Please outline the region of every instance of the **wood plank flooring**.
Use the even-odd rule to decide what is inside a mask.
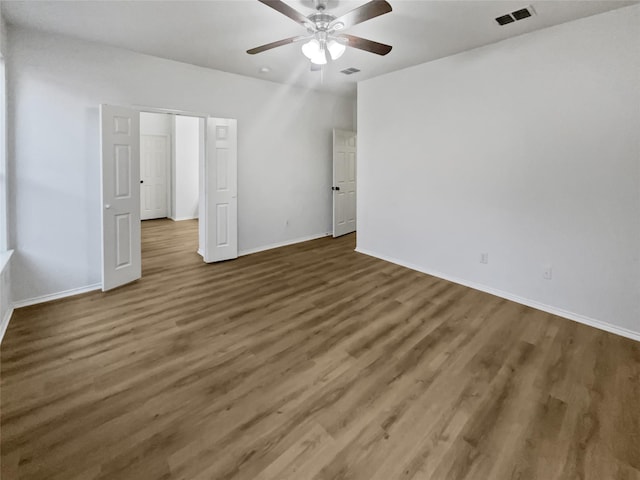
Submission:
[[[197,222],[148,221],[143,224],[143,279],[109,293],[96,292],[16,310],[1,348],[1,479],[135,479],[234,480],[559,479],[640,480],[640,344],[504,300],[353,252],[355,236],[321,239],[206,266],[196,254]]]

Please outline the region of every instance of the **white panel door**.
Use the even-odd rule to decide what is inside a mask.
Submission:
[[[104,105],[100,105],[101,132],[102,216],[102,287],[105,291],[133,281],[141,277],[140,192],[139,187],[140,170],[139,149],[139,112],[127,108]]]
[[[356,231],[356,143],[357,137],[355,132],[334,129],[333,136],[333,236],[336,237]]]
[[[206,151],[204,166],[204,206],[205,210],[204,215],[200,215],[200,222],[204,222],[204,262],[213,262],[232,259],[238,257],[237,231],[237,120],[229,119],[207,118]]]
[[[169,157],[169,144],[168,137],[164,135],[140,135],[140,175],[141,220],[164,218],[168,216],[168,179]]]

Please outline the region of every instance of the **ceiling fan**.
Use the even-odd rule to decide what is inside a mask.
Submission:
[[[327,0],[314,0],[316,12],[306,16],[279,0],[257,0],[262,3],[287,16],[307,29],[307,35],[296,36],[270,43],[248,50],[247,54],[257,54],[278,47],[307,40],[302,47],[302,52],[312,62],[312,67],[327,64],[328,56],[333,60],[337,60],[344,52],[347,46],[381,55],[386,55],[392,50],[391,46],[363,38],[339,32],[345,29],[392,11],[391,5],[385,0],[373,0],[339,17],[326,13]]]

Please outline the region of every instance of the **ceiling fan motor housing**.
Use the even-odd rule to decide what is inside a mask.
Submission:
[[[308,16],[309,20],[315,25],[315,31],[327,31],[331,23],[336,17],[330,14],[322,12],[318,12],[312,14]],[[309,29],[311,34],[314,30]]]

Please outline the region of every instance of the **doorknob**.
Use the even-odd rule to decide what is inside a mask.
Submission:
[[[109,204],[105,204],[105,209],[110,209],[111,207],[111,205]]]
[[[142,180],[140,180],[140,184],[144,183],[144,181]]]

